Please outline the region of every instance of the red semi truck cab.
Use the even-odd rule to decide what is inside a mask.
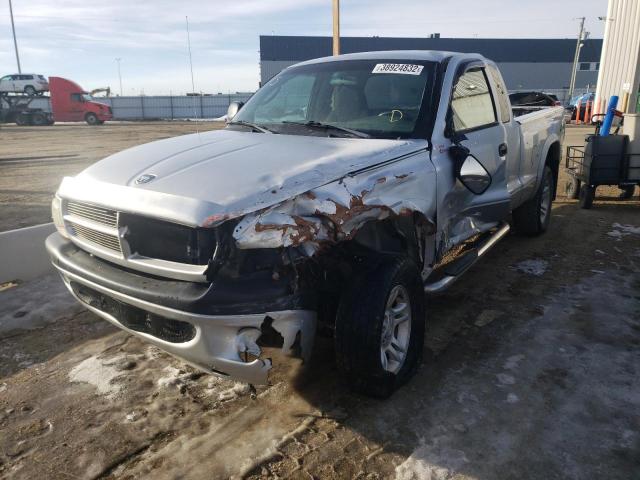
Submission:
[[[112,111],[109,105],[93,100],[91,96],[78,85],[70,80],[58,77],[49,77],[49,86],[51,101],[51,105],[54,121],[64,122],[85,121],[90,125],[97,125],[112,119]]]

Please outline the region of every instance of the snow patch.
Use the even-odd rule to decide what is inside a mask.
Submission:
[[[497,374],[496,376],[499,382],[504,385],[512,385],[516,383],[516,382],[515,378],[511,375],[500,373],[502,374]]]
[[[518,402],[519,402],[519,398],[516,394],[512,393],[509,393],[507,396],[507,403],[514,404]]]
[[[629,224],[621,224],[616,222],[612,224],[613,230],[606,234],[611,237],[616,238],[616,240],[620,240],[622,237],[634,234],[636,235],[640,235],[640,228]]]
[[[420,446],[401,464],[396,467],[396,480],[446,480],[452,478],[468,461],[464,452],[459,450],[448,447],[441,446],[438,437],[427,445],[424,439],[420,439]]]
[[[523,273],[535,276],[541,276],[547,271],[548,267],[548,262],[544,260],[538,259],[532,259],[520,262],[514,266],[515,269]]]
[[[179,387],[185,383],[185,379],[184,377],[188,375],[179,369],[171,366],[166,366],[163,370],[167,374],[164,376],[157,379],[157,385],[164,388],[175,387]]]
[[[525,355],[519,354],[518,355],[510,356],[507,360],[503,366],[503,368],[509,370],[513,370],[517,369],[518,365],[525,357]]]
[[[227,401],[246,395],[250,392],[250,387],[247,383],[236,382],[232,387],[228,389],[221,392],[218,397],[218,401]]]
[[[122,391],[122,386],[114,382],[116,378],[124,374],[117,369],[117,362],[123,358],[123,356],[114,357],[108,360],[101,359],[95,356],[86,359],[74,367],[69,373],[68,377],[71,382],[88,383],[94,386],[100,394],[110,398],[115,396]]]

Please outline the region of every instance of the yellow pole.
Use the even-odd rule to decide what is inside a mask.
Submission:
[[[339,0],[333,0],[333,55],[340,55],[340,31],[339,8]]]

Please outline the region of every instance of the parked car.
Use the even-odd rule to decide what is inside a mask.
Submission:
[[[0,93],[24,93],[31,96],[36,95],[40,95],[49,90],[49,85],[47,79],[43,75],[35,74],[12,74],[0,78]]]
[[[65,177],[53,200],[52,213],[57,231],[46,240],[46,248],[69,291],[87,308],[120,327],[210,373],[258,384],[267,382],[274,347],[293,357],[310,358],[316,330],[333,334],[338,367],[352,388],[376,396],[387,396],[410,377],[420,365],[425,333],[425,294],[444,291],[513,228],[523,235],[540,235],[548,228],[556,186],[564,126],[563,108],[546,108],[516,117],[513,113],[502,77],[495,63],[477,54],[424,51],[399,51],[350,54],[308,61],[283,70],[243,105],[231,103],[226,129],[161,140],[120,152],[91,166],[75,177]]]
[[[591,111],[593,111],[593,103],[595,99],[595,92],[579,95],[572,97],[566,109],[569,114],[571,120],[576,120],[576,113],[578,113],[581,120],[584,120],[584,116],[586,112],[587,105],[591,102]],[[578,109],[578,104],[579,106],[579,112]],[[591,119],[586,119],[589,121]]]
[[[512,106],[528,106],[532,107],[547,106],[560,106],[561,102],[558,101],[557,96],[541,92],[531,91],[526,92],[519,92],[511,93],[509,97]]]

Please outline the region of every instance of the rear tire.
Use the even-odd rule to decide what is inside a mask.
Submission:
[[[43,113],[41,113],[37,112],[37,113],[32,114],[31,121],[33,125],[38,126],[48,125],[48,120],[47,116]]]
[[[424,291],[418,269],[408,258],[398,257],[384,262],[372,271],[363,272],[357,275],[341,299],[336,320],[335,343],[338,367],[352,389],[370,396],[385,398],[389,396],[415,373],[422,357],[425,327]]]
[[[24,88],[24,93],[28,95],[29,96],[35,96],[37,92],[36,91],[36,90],[33,86],[29,85]]]
[[[85,120],[88,125],[96,125],[100,122],[99,121],[97,117],[94,113],[87,113],[85,116]]]
[[[31,124],[31,116],[27,114],[23,113],[19,113],[16,117],[15,119],[15,123],[19,126],[27,126]]]
[[[548,165],[545,165],[543,172],[543,178],[534,197],[529,200],[513,211],[513,222],[515,230],[519,233],[524,235],[533,236],[540,235],[546,231],[550,222],[553,196],[554,176]]]
[[[581,181],[576,178],[572,177],[567,183],[566,188],[566,194],[567,198],[575,200],[579,198],[579,194],[581,185]]]
[[[623,200],[627,200],[633,197],[633,196],[635,189],[635,185],[626,185],[628,186],[620,187],[621,192],[619,196],[619,199]]]
[[[581,187],[579,200],[579,204],[580,208],[585,209],[591,209],[595,195],[596,186],[585,185]]]

